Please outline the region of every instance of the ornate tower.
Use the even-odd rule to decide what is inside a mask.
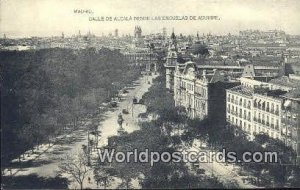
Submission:
[[[165,65],[166,71],[166,88],[170,90],[170,91],[174,91],[174,76],[175,68],[177,64],[177,42],[175,34],[173,29],[173,32],[172,32],[169,44],[168,53]]]

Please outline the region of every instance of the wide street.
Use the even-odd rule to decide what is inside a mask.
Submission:
[[[76,130],[69,134],[58,137],[55,143],[50,145],[45,144],[40,146],[39,150],[35,150],[41,154],[28,154],[23,161],[22,167],[18,167],[18,163],[12,170],[12,175],[23,175],[36,174],[39,176],[50,177],[54,177],[57,175],[58,167],[65,155],[76,155],[82,149],[82,145],[87,145],[87,126],[91,121],[91,119],[84,122],[77,131]],[[153,82],[147,83],[154,78],[158,75],[151,76],[143,76],[136,81],[134,81],[131,87],[128,87],[128,93],[123,93],[121,100],[118,104],[117,108],[113,108],[101,114],[101,120],[98,126],[98,131],[101,131],[101,137],[99,138],[98,147],[101,147],[107,144],[107,140],[111,136],[117,135],[119,127],[117,122],[118,116],[122,111],[124,109],[128,110],[129,114],[122,114],[124,121],[122,127],[129,133],[140,128],[137,123],[138,118],[138,114],[146,112],[146,107],[141,104],[133,104],[133,98],[140,100],[144,93],[147,92],[152,83]],[[238,186],[245,188],[249,188],[253,187],[252,185],[243,183],[242,178],[234,169],[232,165],[227,165],[215,162],[211,163],[200,163],[200,168],[206,169],[205,170],[206,175],[213,175],[219,178],[225,184],[235,181]],[[84,181],[84,188],[102,188],[98,186],[94,180],[92,169]],[[121,182],[119,178],[114,178],[114,182],[108,188],[118,188]],[[78,189],[79,185],[75,182],[71,182],[68,187],[71,189]],[[132,188],[138,188],[140,187],[137,180],[132,180]],[[184,147],[191,151],[199,151],[200,149],[193,147]],[[94,151],[91,156],[96,158],[97,154],[96,151]],[[10,176],[10,172],[6,171],[5,174]],[[13,161],[17,163],[18,158]],[[26,159],[29,164],[26,165]],[[67,175],[63,174],[63,176],[68,177]],[[87,180],[89,176],[90,181]]]
[[[6,176],[11,174],[16,176],[21,175],[37,174],[39,176],[50,177],[54,177],[57,175],[58,167],[65,155],[75,155],[82,149],[82,145],[87,145],[87,124],[91,121],[87,120],[78,130],[72,132],[71,134],[65,135],[57,139],[56,143],[50,146],[46,144],[40,146],[36,152],[40,152],[40,154],[33,154],[28,156],[26,155],[21,165],[15,164],[16,166],[12,168],[11,172],[7,170],[3,171]],[[123,124],[124,129],[129,133],[139,128],[136,122],[138,114],[142,113],[146,111],[146,106],[139,104],[132,104],[132,101],[135,96],[139,100],[145,92],[147,92],[152,83],[147,83],[159,75],[153,75],[151,76],[142,76],[136,81],[134,81],[132,87],[128,87],[128,93],[124,94],[122,100],[118,103],[118,107],[104,113],[102,121],[99,122],[98,130],[102,132],[98,147],[107,143],[108,137],[115,135],[117,135],[117,131],[119,127],[117,122],[118,114],[122,112],[123,109],[128,109],[130,114],[123,114],[124,121]],[[96,184],[85,182],[84,187],[96,188]],[[68,188],[79,188],[78,184],[71,183]],[[13,162],[17,162],[16,158]]]

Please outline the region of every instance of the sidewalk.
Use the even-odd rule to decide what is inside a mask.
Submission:
[[[151,85],[146,82],[144,77],[138,81],[139,85],[132,91],[125,96],[125,100],[119,103],[118,107],[115,111],[110,111],[105,114],[106,118],[105,120],[99,123],[98,131],[101,131],[101,136],[98,140],[98,147],[101,147],[107,145],[107,141],[109,137],[113,136],[118,135],[117,131],[119,127],[117,121],[119,113],[122,113],[122,110],[128,108],[129,112],[128,114],[122,114],[124,119],[123,126],[124,130],[129,133],[139,129],[137,122],[137,118],[138,114],[146,112],[146,106],[139,104],[132,104],[133,97],[141,99],[144,93],[146,93]],[[91,170],[88,175],[84,181],[83,187],[92,189],[103,188],[102,186],[98,186],[93,176],[93,171]],[[122,183],[121,179],[114,177],[114,181],[106,188],[111,189],[116,189]],[[132,184],[134,189],[139,189],[140,187],[138,181],[135,179],[133,179]],[[96,151],[92,151],[91,159],[95,159],[99,156]],[[74,189],[79,187],[77,183],[71,183],[69,186],[70,189]],[[149,80],[151,80],[159,75],[153,76],[147,76]],[[133,107],[133,116],[131,111]],[[88,176],[90,179],[88,182]]]

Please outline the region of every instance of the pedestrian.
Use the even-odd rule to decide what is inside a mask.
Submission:
[[[91,179],[92,178],[88,177],[88,183],[91,183]]]

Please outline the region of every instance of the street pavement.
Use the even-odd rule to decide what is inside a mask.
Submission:
[[[17,165],[9,171],[7,169],[4,171],[4,175],[8,175],[12,174],[16,176],[22,175],[37,174],[38,176],[49,177],[56,177],[58,170],[58,166],[61,164],[63,155],[74,155],[82,149],[82,145],[87,145],[87,133],[86,126],[91,122],[87,120],[86,124],[82,124],[79,129],[67,135],[61,136],[55,144],[46,145],[41,145],[38,151],[36,150],[34,154],[27,153],[23,162],[30,160],[30,163],[28,167],[24,166],[21,168]],[[146,106],[139,104],[132,104],[132,101],[135,96],[139,100],[145,92],[147,92],[152,83],[153,82],[147,83],[159,75],[154,75],[152,76],[143,76],[133,83],[133,88],[128,89],[128,93],[123,96],[122,100],[118,103],[118,107],[110,111],[104,112],[104,120],[100,121],[98,128],[101,132],[101,136],[99,139],[99,147],[106,145],[108,137],[115,135],[117,135],[117,131],[119,127],[117,122],[118,114],[122,112],[123,109],[128,109],[130,114],[123,114],[124,121],[123,124],[123,128],[129,133],[140,128],[137,123],[137,115],[146,111]],[[95,181],[93,179],[92,171],[89,175],[91,179],[89,182],[86,177],[83,187],[86,188],[97,188]],[[68,187],[72,189],[77,189],[80,187],[73,181]],[[112,187],[108,188],[116,188],[121,180],[116,179]],[[135,181],[132,182],[136,189],[139,184]],[[18,162],[15,158],[14,162]]]

